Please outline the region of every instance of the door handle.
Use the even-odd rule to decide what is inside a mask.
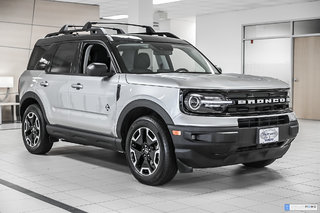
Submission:
[[[294,82],[298,82],[299,80],[296,78],[294,78]]]
[[[46,87],[49,86],[49,83],[46,81],[42,82],[41,81],[40,86]]]
[[[77,89],[78,90],[83,89],[83,85],[79,83],[75,84],[72,84],[71,87]]]

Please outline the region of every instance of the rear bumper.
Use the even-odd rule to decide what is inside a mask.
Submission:
[[[254,127],[249,128],[229,127],[203,127],[181,126],[168,126],[172,137],[175,148],[175,152],[178,163],[182,164],[187,167],[198,168],[215,167],[234,164],[280,158],[286,153],[297,134],[299,129],[298,121],[292,121],[288,123],[276,126],[279,127],[279,142],[268,144],[258,144],[258,130],[262,128],[275,127],[275,126]],[[178,136],[172,134],[172,130],[180,130],[182,135]]]

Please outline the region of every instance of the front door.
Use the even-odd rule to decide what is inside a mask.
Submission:
[[[320,92],[320,37],[304,37],[300,38],[295,38],[294,45],[294,100],[293,104],[294,110],[298,118],[309,119],[313,119],[320,120],[320,100],[319,96]]]
[[[70,117],[69,121],[74,128],[90,131],[102,133],[107,135],[114,136],[115,117],[116,107],[116,97],[118,81],[118,75],[115,75],[109,78],[104,77],[103,74],[100,76],[91,76],[87,71],[87,67],[95,63],[102,64],[106,64],[108,69],[112,69],[112,62],[107,48],[103,43],[95,42],[86,42],[82,44],[81,61],[78,72],[77,74],[70,77],[69,85]]]

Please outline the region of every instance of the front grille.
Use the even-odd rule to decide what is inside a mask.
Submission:
[[[288,115],[284,115],[282,116],[263,117],[255,118],[244,118],[238,119],[238,124],[239,128],[245,128],[256,127],[271,126],[276,125],[287,124],[289,123],[289,119]]]
[[[235,102],[231,105],[228,105],[225,110],[225,114],[233,116],[242,115],[254,115],[269,114],[273,114],[288,111],[289,109],[288,95],[288,91],[283,89],[279,90],[272,90],[240,91],[230,91],[225,94],[226,98]],[[268,99],[269,100],[279,99],[277,100],[286,100],[283,102],[273,103],[265,103],[263,102]],[[239,104],[241,101],[246,103]],[[262,101],[262,104],[257,102]]]
[[[251,146],[243,147],[239,147],[236,152],[242,152],[255,150],[259,149],[263,149],[272,148],[281,147],[286,142],[278,142],[276,143],[260,144]]]

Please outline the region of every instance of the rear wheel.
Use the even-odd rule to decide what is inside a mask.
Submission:
[[[130,169],[135,178],[140,182],[149,185],[161,185],[167,183],[174,177],[177,172],[177,166],[175,158],[173,146],[168,131],[164,126],[160,120],[155,117],[144,116],[133,122],[128,132],[126,142],[126,155]]]
[[[245,165],[247,167],[258,168],[262,168],[269,165],[273,163],[276,159],[268,159],[270,160],[256,161],[257,162],[243,163],[243,165]]]
[[[22,135],[26,149],[31,153],[34,154],[44,154],[48,152],[49,152],[52,147],[53,144],[46,130],[46,123],[42,113],[38,105],[34,104],[28,107],[25,112],[23,116],[22,123]]]

